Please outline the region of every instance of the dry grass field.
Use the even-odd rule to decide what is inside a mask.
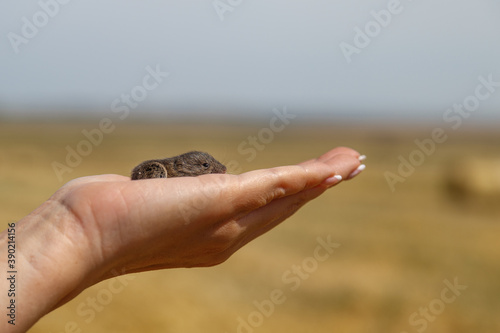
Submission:
[[[448,133],[448,140],[435,146],[435,152],[428,156],[413,153],[413,157],[424,156],[424,160],[404,182],[398,182],[392,192],[384,175],[387,171],[398,174],[399,155],[406,159],[417,149],[414,140],[430,138],[433,127],[379,129],[363,126],[320,125],[293,123],[279,133],[249,162],[250,153],[241,154],[237,147],[269,124],[117,123],[112,133],[105,134],[101,143],[60,181],[51,166],[52,161],[64,163],[67,146],[75,148],[84,137],[81,130],[97,128],[98,120],[65,124],[0,124],[0,195],[2,228],[26,215],[70,179],[93,174],[114,173],[127,175],[133,166],[145,159],[174,155],[194,149],[207,151],[239,172],[295,163],[311,158],[339,145],[351,146],[367,156],[367,169],[353,181],[341,184],[307,205],[285,223],[243,248],[222,265],[211,268],[165,270],[132,275],[103,282],[86,290],[75,299],[43,318],[31,329],[30,333],[99,332],[217,332],[264,333],[268,332],[431,333],[500,333],[500,199],[491,197],[454,199],[446,189],[445,182],[451,166],[462,158],[500,156],[500,134],[462,130]],[[318,238],[338,243],[338,247],[323,261],[314,260],[315,249],[320,245]],[[22,235],[18,235],[18,245],[22,248]]]

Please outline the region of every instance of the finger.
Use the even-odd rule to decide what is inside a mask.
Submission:
[[[350,154],[348,155],[342,154],[338,154],[330,157],[326,157],[321,161],[324,163],[331,166],[335,171],[335,175],[341,175],[343,180],[348,179],[351,174],[359,167],[361,163],[358,156]]]
[[[317,187],[286,197],[277,200],[266,206],[252,212],[238,221],[241,227],[247,231],[243,239],[243,243],[245,244],[274,228],[292,215],[307,203],[320,195],[326,191],[327,187],[323,186],[317,186]]]
[[[324,163],[313,163],[305,166],[300,165],[280,167],[269,169],[252,171],[235,177],[235,183],[228,189],[229,193],[224,190],[223,196],[232,199],[226,202],[228,210],[239,213],[245,213],[266,205],[277,199],[297,193],[317,186],[329,177],[333,176],[334,170],[331,165]]]
[[[358,152],[350,148],[344,147],[337,147],[320,156],[317,158],[313,159],[300,163],[300,165],[307,164],[317,161],[324,161],[328,160],[337,155],[349,155],[358,158],[358,160],[361,155]]]
[[[318,157],[318,161],[323,161],[328,160],[338,155],[349,155],[358,159],[359,159],[360,155],[360,153],[350,148],[344,147],[337,147]]]
[[[318,186],[334,175],[340,175],[345,180],[360,164],[357,153],[348,150],[349,154],[334,154],[322,157],[323,161],[318,161],[304,165],[280,167],[276,168],[261,170],[257,170],[232,177],[233,183],[223,188],[217,206],[212,209],[219,209],[219,213],[223,211],[224,216],[232,217],[236,214],[237,217],[241,217],[252,211],[265,206],[277,199],[291,195]],[[331,182],[324,185],[332,185]]]
[[[295,212],[306,203],[323,193],[329,186],[321,184],[313,188],[276,200],[267,205],[252,212],[240,220],[240,224],[244,229],[257,230],[257,235],[263,234],[259,230],[269,230],[284,220]],[[347,178],[359,165],[359,161],[357,157],[350,155],[337,155],[325,162],[335,166],[337,174]]]

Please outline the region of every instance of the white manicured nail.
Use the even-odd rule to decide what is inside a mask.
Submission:
[[[347,179],[351,179],[358,175],[360,173],[364,170],[365,170],[366,166],[367,165],[361,164],[360,166],[349,175]]]
[[[326,186],[331,186],[336,184],[342,181],[343,177],[340,175],[335,175],[333,176],[328,178],[324,180],[323,184],[328,185]]]
[[[362,161],[366,160],[367,156],[365,155],[360,155],[358,159],[360,160],[358,161]]]

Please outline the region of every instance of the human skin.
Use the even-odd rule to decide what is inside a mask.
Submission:
[[[0,322],[0,332],[24,332],[46,314],[67,302],[92,285],[116,275],[153,270],[184,267],[207,267],[222,263],[241,247],[278,225],[305,204],[340,182],[339,175],[346,180],[359,173],[360,153],[348,148],[338,147],[317,158],[295,165],[252,171],[240,175],[210,174],[194,177],[155,179],[131,181],[129,177],[114,175],[89,176],[70,181],[39,207],[16,224],[16,267],[17,271],[16,310],[16,326],[8,324],[5,314]],[[1,263],[4,273],[7,269],[7,232],[0,233]],[[0,288],[3,312],[7,313],[9,281],[2,277]]]

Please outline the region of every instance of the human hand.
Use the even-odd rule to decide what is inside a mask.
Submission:
[[[84,289],[98,282],[113,276],[112,272],[127,273],[178,267],[199,267],[216,265],[223,262],[244,245],[276,226],[290,216],[306,203],[320,195],[328,188],[340,182],[338,175],[345,179],[359,172],[360,160],[357,151],[341,147],[332,150],[318,158],[295,165],[252,171],[240,175],[220,174],[210,174],[197,177],[157,179],[132,181],[127,177],[116,175],[107,175],[84,177],[69,182],[56,192],[48,201],[19,223],[17,232],[25,238],[24,257],[29,258],[24,276],[23,286],[39,286],[32,294],[34,299],[28,313],[38,312],[33,318],[30,326],[41,316],[73,298]],[[54,284],[52,288],[39,288],[41,284]],[[42,294],[48,289],[51,295]]]

